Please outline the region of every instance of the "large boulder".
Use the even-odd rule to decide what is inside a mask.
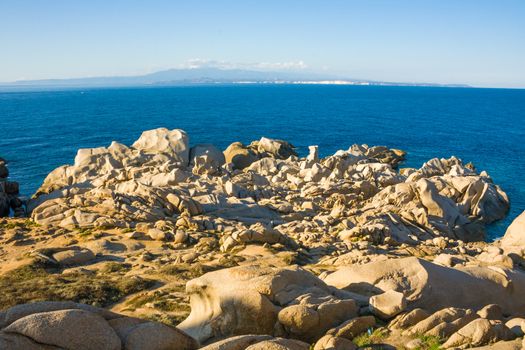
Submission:
[[[283,269],[254,266],[243,266],[208,273],[187,283],[186,290],[190,296],[191,314],[178,327],[201,342],[242,334],[270,334],[278,336],[284,335],[313,342],[328,330],[357,315],[357,304],[351,299],[341,299],[333,295],[331,289],[319,279],[310,273],[298,267],[292,267]]]
[[[16,333],[27,337],[38,343],[60,347],[67,349],[90,350],[121,350],[121,341],[115,332],[103,317],[83,310],[61,310],[49,312],[37,313],[19,319],[2,330],[7,333]]]
[[[17,305],[0,313],[0,349],[19,350],[36,350],[41,349],[50,350],[69,349],[73,350],[94,349],[113,349],[132,350],[136,349],[165,350],[173,349],[190,350],[197,349],[198,345],[197,341],[181,331],[163,324],[117,314],[104,309],[88,305],[71,302],[52,302],[48,301]]]
[[[191,200],[188,189],[180,185],[193,175],[188,169],[189,155],[188,137],[184,131],[162,129],[145,131],[131,148],[113,141],[108,148],[79,149],[73,165],[61,166],[49,174],[40,188],[28,204],[32,219],[39,224],[66,228],[129,227],[141,222],[155,222],[178,214],[187,209],[192,216],[200,212],[199,206]],[[179,206],[175,205],[168,199],[169,195],[177,197]]]
[[[258,160],[257,154],[251,149],[245,146],[239,142],[234,142],[225,149],[224,154],[226,163],[232,163],[234,168],[241,170],[249,166],[254,162]]]
[[[189,162],[189,139],[185,131],[179,129],[169,130],[166,128],[160,128],[152,130],[144,131],[138,140],[131,146],[146,153],[161,153],[166,154],[181,162],[182,164],[187,165]]]
[[[337,327],[332,329],[327,332],[328,335],[333,335],[334,337],[345,338],[351,340],[362,333],[375,326],[376,324],[376,320],[374,316],[360,316],[362,317],[357,317],[343,323]]]
[[[403,293],[407,300],[409,308],[422,308],[428,311],[435,311],[448,307],[479,309],[490,303],[499,304],[506,315],[525,315],[525,299],[521,297],[525,291],[525,273],[515,270],[497,268],[472,266],[452,268],[437,265],[425,260],[413,257],[397,259],[390,259],[386,261],[379,261],[357,266],[343,267],[323,279],[326,284],[352,292],[370,296],[393,290]]]
[[[193,173],[198,175],[207,174],[213,175],[217,173],[222,165],[224,165],[226,161],[223,153],[217,148],[213,145],[209,144],[199,144],[191,147],[189,156],[190,160],[189,166],[193,169]]]
[[[37,302],[25,304],[20,304],[12,307],[6,310],[2,313],[0,313],[0,329],[4,328],[19,319],[33,314],[40,313],[64,310],[82,310],[97,314],[108,320],[119,317],[118,314],[111,312],[107,310],[89,305],[67,301],[44,301],[42,302]]]
[[[298,156],[294,149],[293,145],[285,141],[272,139],[263,137],[257,142],[252,143],[252,145],[257,147],[257,151],[262,154],[267,154],[274,158],[285,159],[291,156]]]
[[[504,236],[501,240],[501,245],[503,249],[508,250],[525,250],[525,210],[515,219],[507,229]]]

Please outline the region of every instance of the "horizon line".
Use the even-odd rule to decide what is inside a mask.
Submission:
[[[297,70],[260,70],[256,69],[211,67],[203,66],[204,67],[169,68],[142,74],[122,75],[101,75],[61,78],[25,79],[10,81],[0,81],[1,88],[69,88],[112,88],[135,87],[158,87],[204,85],[318,85],[373,86],[398,86],[431,87],[464,88],[509,89],[523,90],[525,86],[500,86],[480,85],[465,83],[438,83],[425,81],[421,82],[415,81],[391,81],[360,79],[344,77],[334,78],[340,74],[312,71],[308,72]],[[208,78],[204,77],[173,80],[161,80],[149,83],[136,83],[120,84],[116,83],[98,84],[81,83],[77,84],[68,84],[67,81],[77,80],[114,79],[136,78],[145,77],[159,73],[173,71],[196,71],[206,69],[226,72],[231,71],[243,71],[256,73],[295,74],[303,74],[320,75],[327,74],[326,78],[278,79],[272,79],[268,80],[258,79],[249,80],[245,79],[234,79],[230,81],[226,78]],[[62,81],[66,84],[62,85],[53,83]],[[209,81],[196,81],[199,79],[209,79]],[[49,85],[41,84],[50,81]]]

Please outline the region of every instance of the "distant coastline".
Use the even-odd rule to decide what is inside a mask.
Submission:
[[[441,87],[473,87],[466,84],[447,84],[411,82],[397,82],[377,81],[362,79],[355,79],[325,74],[306,72],[261,71],[237,69],[203,68],[194,68],[192,69],[171,69],[144,75],[133,76],[97,77],[62,79],[22,80],[11,82],[0,82],[0,88],[32,88],[36,87],[53,88],[86,88],[133,87],[156,86],[207,85],[230,84],[236,85],[245,84],[269,84],[318,85],[341,85],[364,86],[418,86]]]

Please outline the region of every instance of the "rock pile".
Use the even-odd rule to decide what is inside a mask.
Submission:
[[[18,198],[19,190],[19,184],[16,182],[8,181],[9,172],[7,166],[7,161],[0,157],[0,217],[6,217],[10,215],[10,211],[13,210],[15,216],[25,216],[25,210],[23,206],[23,202]]]
[[[484,267],[446,268],[417,258],[404,258],[372,263],[341,269],[325,277],[324,281],[300,268],[266,269],[258,266],[238,267],[209,273],[189,282],[186,288],[191,297],[192,314],[178,327],[202,342],[245,334],[261,334],[296,339],[311,344],[316,342],[316,348],[324,349],[326,342],[349,342],[365,331],[374,327],[379,319],[389,323],[389,331],[400,337],[431,336],[444,340],[443,348],[462,348],[489,344],[499,341],[513,340],[522,334],[522,318],[525,313],[524,295],[525,291],[525,271],[499,270]]]
[[[310,146],[307,157],[299,157],[291,143],[264,137],[247,145],[233,143],[223,151],[208,143],[190,147],[188,134],[181,130],[156,129],[144,132],[131,147],[115,142],[108,147],[79,150],[73,164],[54,169],[28,204],[31,220],[0,219],[0,302],[7,306],[22,304],[0,312],[0,348],[15,349],[118,349],[188,349],[227,350],[253,349],[303,350],[354,349],[385,345],[401,349],[460,348],[487,346],[504,349],[521,349],[525,327],[525,214],[516,219],[500,242],[485,243],[485,226],[505,216],[510,206],[507,196],[488,174],[456,158],[431,159],[419,168],[400,168],[405,152],[381,146],[356,145],[321,159],[317,146]],[[64,282],[71,284],[71,276],[101,287],[86,288],[94,295],[72,288],[64,292]],[[48,300],[74,300],[112,307],[112,311],[72,302],[25,304],[19,301]],[[30,299],[16,290],[31,291],[30,282],[48,291]],[[122,314],[166,321],[178,329]],[[75,332],[76,325],[85,325],[85,333]],[[41,285],[49,280],[58,291]],[[37,265],[26,271],[23,263]]]
[[[355,146],[320,160],[314,146],[307,158],[298,158],[292,146],[286,142],[264,138],[247,146],[237,143],[230,145],[223,154],[211,145],[199,145],[189,148],[189,137],[181,130],[156,129],[146,132],[130,147],[114,142],[109,147],[79,150],[74,165],[63,166],[51,172],[29,204],[31,216],[37,223],[50,226],[87,228],[94,227],[153,227],[158,221],[166,221],[169,229],[193,229],[217,231],[221,236],[224,250],[252,241],[269,243],[298,244],[306,246],[331,246],[339,242],[369,241],[378,244],[398,245],[405,244],[416,245],[423,241],[444,237],[466,241],[484,240],[484,225],[504,217],[509,207],[507,196],[484,171],[479,174],[456,158],[431,160],[418,169],[403,169],[397,173],[396,168],[404,156],[404,152],[383,147]],[[165,235],[155,234],[156,239],[173,240],[173,233]],[[253,224],[264,225],[254,230]]]

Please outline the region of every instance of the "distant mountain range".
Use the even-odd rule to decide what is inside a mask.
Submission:
[[[349,79],[327,74],[304,72],[262,71],[239,69],[201,68],[189,68],[187,69],[170,69],[144,75],[134,76],[97,77],[83,78],[59,79],[31,80],[23,80],[7,83],[0,83],[0,87],[8,88],[9,87],[27,88],[44,87],[121,87],[144,86],[166,86],[208,84],[318,84],[351,85],[380,85],[403,86],[432,86],[455,87],[468,87],[468,85],[397,82],[387,82],[363,80]]]

